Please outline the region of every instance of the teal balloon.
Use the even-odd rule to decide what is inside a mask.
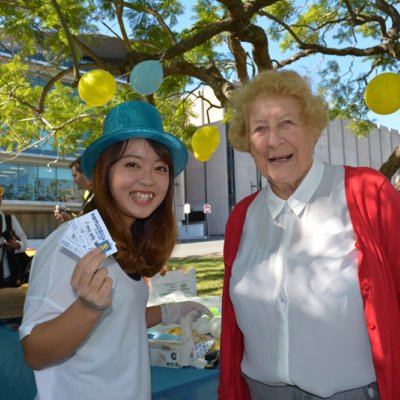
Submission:
[[[153,60],[149,60],[140,63],[135,66],[131,72],[130,79],[130,83],[133,89],[137,92],[143,95],[148,95],[154,93],[160,86],[163,80],[163,71],[161,63],[158,61]]]

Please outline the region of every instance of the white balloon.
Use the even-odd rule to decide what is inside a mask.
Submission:
[[[205,335],[210,334],[210,321],[208,317],[204,316],[200,318],[197,321],[193,323],[193,327],[196,331],[197,333],[201,335]]]
[[[210,331],[211,335],[217,339],[219,339],[221,335],[221,316],[215,316],[211,319],[210,324]]]

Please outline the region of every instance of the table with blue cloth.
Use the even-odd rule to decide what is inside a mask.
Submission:
[[[33,400],[36,393],[35,379],[32,370],[24,363],[22,347],[20,344],[17,328],[18,324],[9,322],[6,323],[1,320],[0,325],[0,400]]]
[[[158,367],[151,367],[152,391],[152,400],[214,400],[218,398],[217,394],[218,380],[218,369],[205,369],[183,368],[179,369]]]
[[[152,400],[212,400],[217,399],[218,373],[218,369],[204,369],[185,368],[179,369],[156,367],[151,367],[152,391]],[[35,396],[36,392],[35,382],[33,372],[24,362],[22,348],[20,344],[17,328],[18,324],[14,324],[9,321],[0,321],[0,400],[33,400]]]

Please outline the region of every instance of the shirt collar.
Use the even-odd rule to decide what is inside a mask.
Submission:
[[[267,205],[273,219],[274,219],[279,215],[286,204],[298,216],[300,215],[309,201],[321,182],[324,170],[324,164],[320,161],[314,158],[312,166],[299,186],[289,199],[285,200],[277,196],[272,190],[268,182],[266,186],[267,196]]]

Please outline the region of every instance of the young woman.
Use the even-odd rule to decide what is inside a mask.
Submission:
[[[27,363],[34,369],[39,399],[75,400],[92,399],[146,400],[151,399],[150,373],[147,334],[146,328],[161,323],[178,323],[189,311],[199,316],[204,313],[212,315],[207,308],[195,302],[173,303],[147,308],[148,289],[143,277],[152,276],[161,270],[173,250],[176,235],[173,211],[173,179],[186,167],[187,151],[178,139],[164,131],[160,116],[154,107],[144,102],[126,102],[112,109],[105,119],[102,137],[93,142],[85,151],[82,158],[83,173],[93,182],[94,197],[93,206],[97,208],[117,246],[119,252],[108,258],[97,248],[80,259],[57,244],[69,226],[67,222],[48,237],[35,255],[20,334]]]

